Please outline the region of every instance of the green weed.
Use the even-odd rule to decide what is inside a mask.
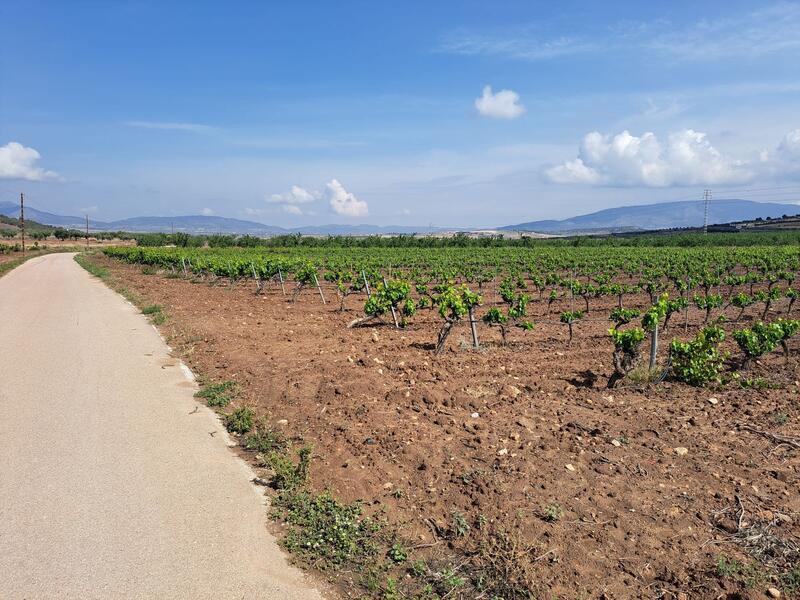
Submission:
[[[228,405],[235,395],[236,385],[234,381],[224,381],[219,383],[209,384],[195,394],[196,397],[205,399],[208,407],[224,407]]]
[[[249,407],[240,407],[224,417],[224,422],[227,430],[232,433],[245,434],[249,432],[253,428],[254,418],[254,412]]]
[[[273,484],[277,489],[290,491],[303,487],[307,483],[312,451],[311,447],[303,447],[298,452],[298,463],[293,462],[285,453],[273,451],[268,455],[267,463],[274,472],[273,479]]]
[[[284,490],[273,502],[277,515],[290,527],[281,543],[290,551],[321,568],[338,568],[347,564],[351,569],[353,563],[362,566],[377,554],[379,547],[376,541],[376,534],[382,529],[382,523],[362,515],[361,503],[344,504],[334,499],[330,492],[315,494],[306,490]]]
[[[556,522],[562,518],[564,512],[562,508],[559,503],[555,502],[551,502],[544,507],[543,512],[543,517],[545,521],[550,522]]]
[[[465,517],[460,513],[455,510],[452,514],[453,520],[453,525],[452,530],[456,537],[465,537],[470,533],[471,528],[468,522]]]
[[[163,310],[163,306],[156,304],[152,304],[154,305],[149,305],[142,308],[142,313],[145,315],[150,317],[150,321],[155,325],[161,325],[167,321],[167,317]]]
[[[395,563],[401,563],[405,562],[408,558],[408,552],[401,543],[395,542],[389,549],[387,553],[387,557]]]
[[[716,567],[717,574],[722,577],[731,579],[748,589],[765,586],[770,580],[768,574],[759,565],[739,562],[735,559],[719,555]]]
[[[271,429],[262,423],[256,426],[255,429],[244,438],[242,445],[246,450],[266,455],[272,452],[285,450],[288,446],[288,442],[283,434]]]

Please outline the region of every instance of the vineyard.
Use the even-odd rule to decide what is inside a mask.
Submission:
[[[445,247],[106,248],[95,260],[131,292],[163,310],[162,330],[181,357],[210,383],[208,404],[218,406],[238,434],[246,456],[267,465],[279,490],[273,502],[290,529],[284,545],[310,566],[350,578],[360,598],[758,598],[773,586],[790,599],[800,593],[800,499],[796,491],[800,480],[796,289],[800,287],[800,248],[787,245],[736,247]],[[299,525],[307,516],[318,530],[328,523],[318,513],[308,517],[309,496],[292,505],[284,489],[307,477],[317,491],[314,507],[326,506],[336,534],[307,538]],[[399,530],[382,546],[365,533],[386,517]],[[246,448],[275,447],[279,440],[286,454],[262,456]],[[341,509],[359,543],[343,542]]]
[[[399,330],[412,320],[430,310],[441,317],[434,350],[441,353],[454,326],[463,320],[470,324],[473,348],[480,348],[479,325],[498,329],[504,345],[512,328],[533,333],[537,322],[563,322],[571,342],[580,323],[590,320],[610,322],[609,339],[614,349],[610,388],[637,366],[645,336],[651,339],[649,369],[657,367],[659,329],[689,333],[690,311],[701,312],[703,319],[695,340],[685,343],[675,340],[669,347],[668,359],[674,376],[692,385],[718,381],[723,355],[716,349],[730,328],[741,350],[743,366],[780,345],[788,359],[788,340],[797,333],[800,323],[789,318],[799,293],[792,286],[800,270],[800,249],[790,246],[700,249],[648,248],[577,248],[537,249],[501,248],[399,249],[395,248],[249,249],[106,248],[108,256],[201,281],[240,283],[250,280],[256,293],[265,293],[269,286],[294,299],[305,289],[319,294],[321,303],[333,302],[343,312],[347,303],[363,305],[364,317],[351,322],[351,328],[387,319]],[[615,300],[612,310],[601,311],[604,297]],[[755,321],[753,328],[738,327],[743,321]],[[641,326],[628,325],[641,317]]]

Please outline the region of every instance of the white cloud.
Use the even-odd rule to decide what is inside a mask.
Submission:
[[[358,199],[355,195],[347,191],[338,180],[334,179],[326,184],[326,197],[330,204],[331,208],[336,214],[351,217],[359,217],[368,215],[368,206],[366,202]]]
[[[775,178],[786,178],[795,180],[800,178],[800,129],[796,129],[786,133],[774,151],[762,150],[759,155],[759,160],[762,172]]]
[[[285,213],[298,216],[301,216],[303,213],[302,209],[298,206],[293,204],[285,204],[281,207]]]
[[[800,48],[800,2],[778,2],[747,11],[729,12],[723,17],[699,20],[688,24],[677,24],[665,19],[638,22],[623,20],[595,35],[547,37],[547,24],[524,24],[510,29],[478,32],[459,28],[441,37],[436,51],[445,53],[469,56],[487,56],[529,61],[549,60],[578,55],[605,53],[646,53],[673,60],[690,61],[711,61],[744,58],[750,60],[768,55],[784,53],[790,56]]]
[[[544,40],[532,27],[525,27],[519,30],[488,34],[472,32],[462,29],[443,36],[436,51],[445,53],[469,56],[503,56],[515,59],[531,61],[545,60],[585,53],[595,48],[594,43],[572,37],[563,36]]]
[[[214,215],[214,210],[210,208],[202,208],[200,213],[204,216],[210,216]]]
[[[642,41],[643,47],[683,60],[711,60],[741,57],[749,59],[768,54],[796,51],[800,46],[800,3],[779,2],[756,10],[713,20],[702,20],[682,29],[668,29],[654,36],[650,35]]]
[[[58,179],[58,174],[44,169],[35,165],[42,156],[35,149],[24,146],[16,142],[10,142],[4,146],[0,147],[0,179],[21,179],[31,181],[36,181]]]
[[[129,121],[124,124],[130,127],[148,129],[172,131],[180,131],[206,134],[216,132],[217,128],[208,125],[185,122],[171,122],[149,121]]]
[[[778,156],[782,159],[791,162],[796,162],[800,163],[800,129],[795,129],[786,134],[778,146],[777,151]]]
[[[662,187],[686,185],[733,183],[745,182],[753,177],[753,173],[746,163],[726,157],[713,147],[704,133],[686,129],[669,135],[665,144],[661,143],[654,133],[646,133],[639,137],[624,131],[612,137],[595,131],[586,135],[581,144],[577,158],[545,170],[545,178],[557,183],[577,183],[598,185]]]
[[[491,86],[486,85],[483,90],[482,96],[476,99],[474,104],[476,108],[481,115],[493,118],[513,119],[518,117],[525,113],[525,107],[519,102],[520,98],[518,94],[511,90],[501,90],[493,95]]]
[[[293,185],[290,191],[282,194],[272,194],[267,200],[267,202],[272,203],[292,204],[293,205],[309,203],[319,199],[321,195],[317,192],[309,191],[297,185]]]

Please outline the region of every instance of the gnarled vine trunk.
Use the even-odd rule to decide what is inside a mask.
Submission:
[[[441,353],[450,334],[452,329],[456,322],[456,320],[448,319],[443,326],[438,335],[438,339],[435,351],[437,355]]]
[[[618,382],[622,379],[639,363],[641,356],[638,351],[633,353],[620,350],[614,350],[612,357],[614,368],[614,372],[609,379],[607,386],[608,389],[614,388]]]

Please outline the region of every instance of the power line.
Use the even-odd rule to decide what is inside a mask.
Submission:
[[[782,190],[793,189],[800,190],[800,186],[796,185],[792,185],[788,186],[777,186],[773,187],[753,188],[731,188],[727,189],[717,190],[717,193],[725,193],[758,192],[763,191]]]
[[[19,218],[21,231],[22,251],[23,258],[25,255],[25,234],[24,211],[24,193],[20,192],[20,216]]]
[[[704,202],[704,216],[703,233],[707,234],[709,208],[709,204],[712,196],[710,189],[705,189],[703,194]]]

